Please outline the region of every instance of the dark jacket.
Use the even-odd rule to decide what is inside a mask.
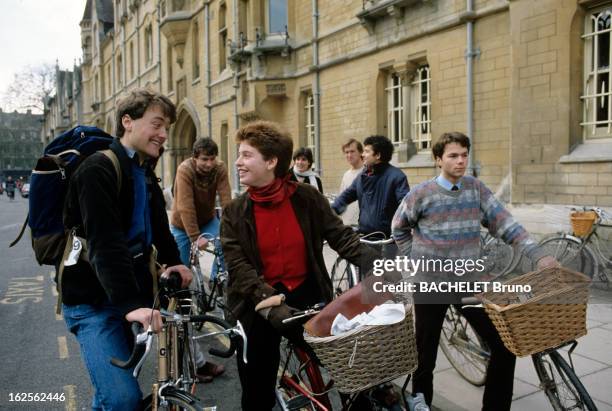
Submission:
[[[249,327],[255,313],[254,308],[256,304],[275,293],[275,289],[263,281],[261,258],[259,254],[253,208],[253,203],[247,192],[231,202],[224,210],[221,225],[221,238],[224,255],[229,274],[228,291],[228,307],[245,326]],[[327,200],[312,186],[305,184],[298,184],[298,188],[290,199],[305,240],[309,274],[327,303],[333,298],[333,287],[324,263],[323,252],[323,243],[326,239],[330,246],[340,255],[358,266],[370,266],[378,254],[359,242],[359,236],[349,227],[343,225],[341,219],[333,213]]]
[[[315,176],[316,181],[318,190],[321,193],[323,193],[323,189],[322,182],[319,176]],[[296,175],[293,171],[290,171],[290,176],[289,181],[294,181],[299,183],[298,177]],[[309,181],[306,180],[302,183],[310,185]]]
[[[366,168],[358,175],[350,186],[337,197],[331,207],[340,215],[353,201],[358,201],[360,210],[359,221],[359,232],[365,234],[380,231],[389,236],[391,232],[391,222],[395,212],[402,200],[409,191],[407,176],[399,169],[387,163],[379,163],[373,167],[373,174]]]
[[[77,227],[77,235],[86,239],[90,264],[81,260],[74,266],[65,267],[62,277],[62,300],[67,305],[84,304],[98,304],[108,300],[119,308],[124,314],[138,308],[151,306],[152,275],[143,271],[147,256],[135,260],[127,246],[127,234],[131,224],[134,203],[133,182],[131,160],[119,140],[115,138],[110,147],[119,159],[122,175],[121,191],[119,193],[116,172],[110,159],[100,153],[93,154],[80,165],[71,178],[64,218],[66,228]],[[158,260],[161,264],[176,265],[181,263],[176,243],[170,232],[163,195],[154,172],[149,168],[146,173],[151,221],[152,241],[158,252]]]

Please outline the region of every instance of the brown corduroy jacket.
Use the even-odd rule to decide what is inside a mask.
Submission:
[[[262,300],[274,294],[276,290],[264,281],[262,273],[262,264],[257,242],[257,236],[252,201],[247,192],[231,202],[224,210],[221,225],[221,235],[222,245],[229,276],[227,304],[233,315],[243,323],[245,327],[249,327],[255,314],[254,307]],[[331,209],[328,200],[313,187],[305,184],[298,184],[298,188],[290,199],[295,214],[304,236],[308,269],[308,276],[312,276],[324,299],[328,302],[333,298],[332,284],[324,263],[323,252],[324,239],[342,257],[359,266],[370,266],[378,254],[370,248],[359,242],[359,236],[350,227],[343,225],[342,221]]]

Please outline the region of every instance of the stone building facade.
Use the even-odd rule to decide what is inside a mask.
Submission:
[[[13,112],[3,112],[0,108],[0,181],[4,181],[5,177],[10,175],[16,178],[21,177],[27,178],[35,164],[37,159],[40,155],[42,147],[40,139],[40,127],[42,119],[42,115],[34,114],[29,110],[25,113]]]
[[[220,146],[220,158],[232,164],[237,149],[231,137],[238,126],[257,118],[279,121],[293,134],[296,146],[313,146],[326,192],[336,191],[346,166],[339,146],[350,137],[362,139],[371,134],[385,134],[397,145],[394,162],[405,171],[412,185],[436,175],[430,146],[441,133],[455,129],[472,135],[472,168],[502,199],[515,205],[552,206],[556,220],[568,218],[564,205],[612,206],[612,108],[610,36],[612,1],[584,0],[266,0],[89,0],[82,20],[83,62],[81,67],[82,121],[113,131],[116,99],[133,87],[148,86],[169,95],[178,106],[178,121],[173,127],[161,165],[164,184],[170,185],[176,168],[198,136],[212,136]]]
[[[83,123],[82,110],[81,85],[81,74],[80,67],[75,65],[72,71],[68,70],[61,70],[56,65],[55,80],[55,95],[48,97],[44,102],[44,111],[42,120],[41,139],[44,145],[48,144],[54,137],[68,130],[75,125]]]

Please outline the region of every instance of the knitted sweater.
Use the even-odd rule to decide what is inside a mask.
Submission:
[[[392,223],[393,235],[402,255],[406,255],[413,259],[475,260],[481,257],[480,232],[481,223],[493,235],[523,252],[534,261],[543,256],[536,243],[527,232],[511,215],[482,182],[470,176],[463,176],[461,189],[457,191],[449,191],[443,188],[433,179],[418,185],[403,199],[394,216]]]
[[[202,173],[196,170],[194,158],[188,158],[180,164],[177,170],[174,187],[174,201],[172,206],[170,223],[174,226],[185,231],[193,242],[200,234],[199,227],[210,221],[215,215],[215,197],[218,192],[222,208],[232,200],[227,168],[221,160],[210,172]]]

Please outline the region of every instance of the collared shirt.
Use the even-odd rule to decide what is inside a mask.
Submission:
[[[451,183],[440,174],[436,179],[437,184],[439,185],[443,188],[449,191],[452,191],[452,187],[457,185],[458,189],[462,189],[462,183],[461,179],[455,184]]]

